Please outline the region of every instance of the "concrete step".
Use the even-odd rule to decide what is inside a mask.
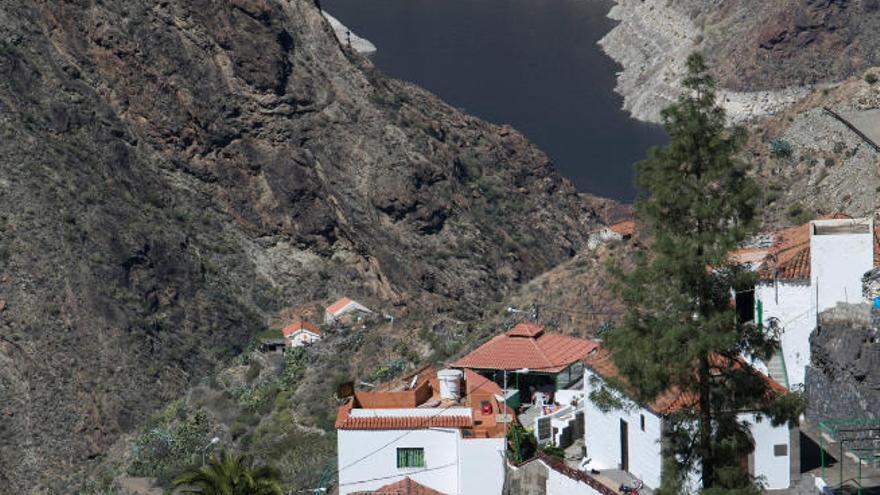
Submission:
[[[770,377],[780,384],[785,385],[786,381],[785,369],[783,365],[781,352],[776,352],[767,364],[768,373]]]

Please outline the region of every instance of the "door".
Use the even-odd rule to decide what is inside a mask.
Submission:
[[[628,423],[622,419],[620,419],[620,454],[621,452],[620,469],[628,472]]]

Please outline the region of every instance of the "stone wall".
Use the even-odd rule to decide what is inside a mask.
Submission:
[[[808,402],[806,416],[809,421],[816,424],[819,420],[837,418],[880,418],[880,345],[877,338],[877,329],[872,322],[878,320],[869,304],[851,305],[841,305],[820,314],[820,326],[811,336],[811,365],[807,370],[805,390]]]

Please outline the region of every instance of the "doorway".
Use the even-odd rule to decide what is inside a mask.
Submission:
[[[628,423],[622,419],[620,419],[620,453],[621,451],[620,469],[624,471],[628,471]]]

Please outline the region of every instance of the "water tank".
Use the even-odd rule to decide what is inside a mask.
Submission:
[[[460,389],[463,372],[459,370],[446,369],[444,370],[438,371],[437,375],[440,387],[440,397],[444,400],[459,400],[461,397]]]

